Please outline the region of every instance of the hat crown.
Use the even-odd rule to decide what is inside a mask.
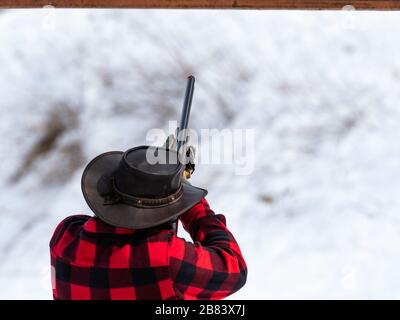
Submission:
[[[177,191],[181,184],[181,178],[182,168],[178,161],[177,152],[158,147],[140,146],[126,151],[123,155],[117,169],[114,173],[114,179],[115,187],[120,191],[126,194],[134,196],[153,199],[162,198],[170,195]]]

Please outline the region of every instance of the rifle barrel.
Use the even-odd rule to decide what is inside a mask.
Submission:
[[[190,113],[192,100],[193,96],[195,79],[192,75],[188,77],[188,78],[185,95],[182,111],[180,122],[178,129],[177,136],[177,151],[179,152],[181,147],[185,145],[187,138],[187,134],[186,132],[188,125]]]

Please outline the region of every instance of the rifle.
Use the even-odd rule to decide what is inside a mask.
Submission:
[[[176,130],[175,135],[171,134],[167,139],[163,146],[168,149],[177,151],[179,161],[186,156],[185,163],[180,162],[182,168],[183,167],[184,176],[186,179],[190,178],[191,174],[195,169],[194,160],[194,148],[190,146],[188,149],[186,145],[188,141],[188,125],[194,89],[195,78],[191,74],[188,78],[182,111],[179,125]],[[189,161],[186,159],[189,158]]]
[[[186,143],[188,138],[187,131],[188,124],[189,120],[194,89],[195,78],[191,74],[188,78],[185,95],[181,116],[180,123],[176,133],[177,141],[177,149],[178,153],[185,154],[186,152]],[[182,146],[184,149],[181,151]]]
[[[188,78],[185,95],[179,126],[176,130],[177,147],[178,159],[180,155],[189,156],[193,155],[193,150],[187,149],[186,144],[188,139],[187,130],[191,108],[192,99],[193,97],[195,78],[191,74]],[[186,179],[190,177],[191,174],[194,170],[194,162],[190,162],[187,164],[181,164]],[[167,149],[172,149],[175,142],[171,136],[167,138],[167,140],[165,144]],[[172,222],[172,228],[175,234],[179,233],[178,232],[178,219]]]

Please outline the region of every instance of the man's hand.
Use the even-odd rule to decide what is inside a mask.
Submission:
[[[188,146],[186,153],[186,157],[190,160],[189,161],[185,166],[184,173],[183,171],[183,176],[185,179],[189,179],[194,171],[195,169],[195,150],[194,146]]]

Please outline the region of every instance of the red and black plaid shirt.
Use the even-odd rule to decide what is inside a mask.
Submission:
[[[202,201],[180,217],[185,230],[189,232],[194,242],[190,243],[176,236],[171,228],[154,228],[143,230],[136,230],[113,227],[94,217],[79,215],[68,217],[58,225],[50,242],[53,294],[54,299],[221,299],[240,289],[246,282],[247,268],[237,243],[227,228],[224,215],[215,215],[204,198]]]

